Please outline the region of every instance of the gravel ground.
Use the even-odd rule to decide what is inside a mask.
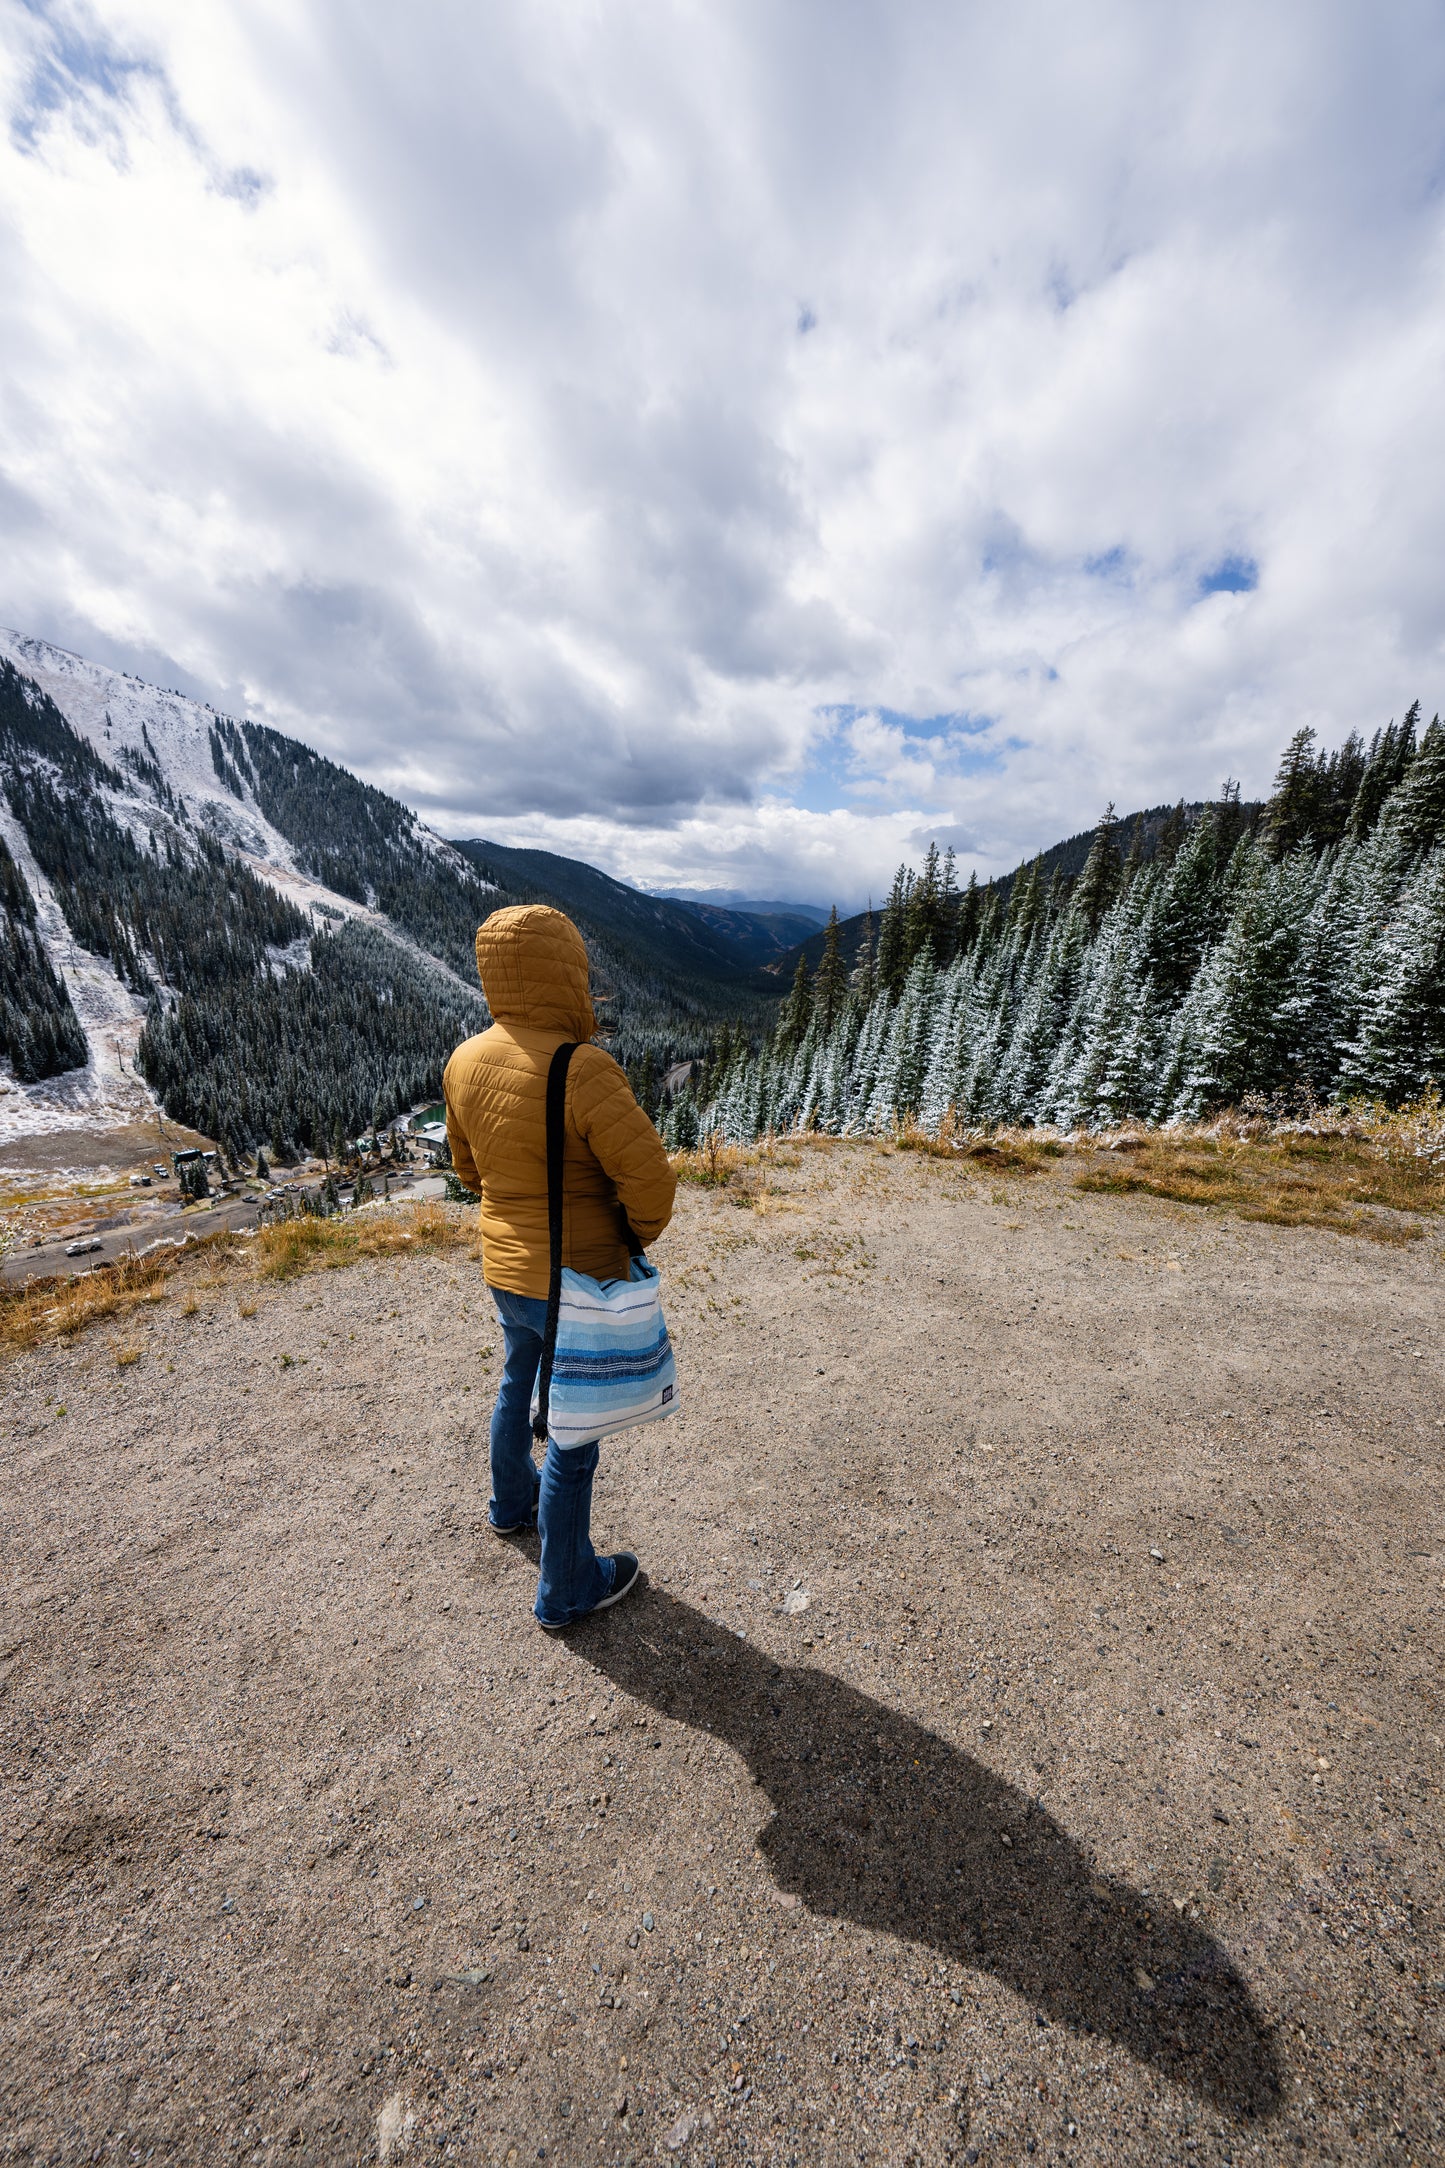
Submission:
[[[1436,2161],[1445,2156],[1440,2080],[1441,1450],[1440,1238],[1397,1249],[1072,1191],[1067,1166],[1002,1187],[916,1156],[841,1146],[806,1154],[751,1205],[692,1190],[660,1245],[686,1407],[678,1419],[604,1447],[595,1531],[640,1552],[649,1584],[615,1611],[556,1640],[532,1623],[533,1548],[486,1534],[485,1426],[500,1336],[465,1255],[364,1266],[274,1287],[198,1281],[123,1330],[17,1358],[1,1373],[0,1554],[0,2160],[726,2163]]]

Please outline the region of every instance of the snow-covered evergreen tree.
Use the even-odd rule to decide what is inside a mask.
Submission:
[[[1376,942],[1374,952],[1375,979],[1366,1001],[1357,1038],[1346,1052],[1341,1078],[1342,1088],[1398,1104],[1418,1095],[1431,1083],[1445,1083],[1445,846],[1436,847],[1409,878],[1392,921]]]
[[[869,942],[850,990],[827,961],[810,987],[803,965],[771,1041],[754,1054],[737,1044],[716,1067],[703,1126],[743,1140],[770,1128],[882,1133],[915,1118],[934,1134],[950,1119],[965,1126],[1012,1122],[1101,1127],[1132,1119],[1189,1120],[1250,1094],[1367,1092],[1398,1102],[1445,1072],[1441,984],[1445,870],[1445,726],[1434,720],[1417,741],[1418,706],[1365,748],[1353,735],[1337,753],[1317,754],[1311,731],[1295,733],[1264,816],[1241,806],[1236,784],[1191,819],[1182,805],[1163,823],[1152,859],[1138,820],[1123,862],[1112,807],[1099,826],[1078,881],[1033,860],[1008,882],[956,889],[950,862],[932,850],[920,875],[900,867],[882,917],[875,966]]]

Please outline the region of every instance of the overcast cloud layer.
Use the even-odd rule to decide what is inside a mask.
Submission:
[[[1307,721],[1329,740],[1441,695],[1445,584],[1445,20],[1434,0],[1215,6],[777,0],[435,0],[420,9],[355,0],[0,0],[0,620],[277,723],[399,793],[445,831],[548,845],[641,881],[857,902],[936,834],[987,873],[1123,804],[1267,787],[1283,738]]]

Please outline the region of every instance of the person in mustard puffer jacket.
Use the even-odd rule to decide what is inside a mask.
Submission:
[[[630,1262],[623,1218],[645,1245],[658,1237],[671,1218],[676,1180],[655,1127],[637,1102],[622,1068],[591,1040],[595,1027],[585,943],[570,918],[543,905],[499,909],[477,932],[478,971],[494,1023],[455,1049],[444,1073],[447,1133],[457,1176],[479,1195],[485,1279],[504,1331],[504,1369],[490,1430],[490,1527],[501,1537],[539,1525],[542,1563],[534,1615],[552,1631],[617,1602],[636,1583],[640,1565],[630,1552],[598,1557],[590,1538],[590,1508],[598,1445],[561,1449],[550,1439],[540,1477],[533,1461],[530,1410],[545,1326],[549,1273],[545,1100],[549,1063],[558,1044],[578,1041],[567,1079],[563,1198],[563,1264],[598,1278],[627,1277]]]

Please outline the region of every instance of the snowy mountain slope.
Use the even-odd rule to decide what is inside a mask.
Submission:
[[[154,1097],[133,1068],[134,1052],[144,1021],[145,1003],[123,984],[108,960],[85,949],[72,935],[51,886],[35,862],[23,828],[0,795],[0,835],[35,899],[38,929],[52,963],[62,977],[87,1043],[89,1058],[85,1066],[28,1084],[17,1083],[8,1062],[0,1086],[0,1144],[52,1131],[121,1126],[153,1111]]]
[[[733,954],[687,907],[648,898],[569,860],[513,867],[521,854],[453,847],[403,805],[300,742],[18,632],[0,632],[0,1135],[132,1119],[148,1084],[169,1112],[242,1150],[332,1141],[436,1091],[446,1052],[487,1017],[474,972],[476,926],[506,900],[555,902],[573,911],[587,939],[613,1050],[624,1060],[701,1054],[717,1021],[766,1010],[746,956]]]
[[[166,888],[185,887],[190,919],[211,917],[211,899],[240,926],[250,900],[249,965],[235,946],[222,955],[221,977],[280,979],[312,970],[314,939],[354,926],[373,937],[362,952],[390,1002],[397,980],[410,980],[448,1027],[483,1020],[483,1004],[454,938],[448,955],[379,908],[369,879],[334,888],[303,861],[309,854],[269,816],[241,731],[264,743],[273,768],[309,766],[342,779],[353,793],[366,787],[287,741],[219,716],[206,706],[14,632],[0,633],[0,672],[5,665],[11,729],[0,740],[0,837],[29,922],[31,981],[36,980],[35,941],[85,1038],[86,1062],[41,1075],[18,1053],[47,989],[26,983],[26,928],[0,915],[0,1054],[0,1085],[0,1142],[56,1129],[112,1126],[151,1110],[155,1099],[135,1065],[148,1015],[182,997],[196,999],[197,930],[172,927],[162,953],[155,931]],[[386,810],[384,847],[374,873],[407,861],[412,887],[444,895],[465,938],[497,900],[497,890],[405,809],[372,793]],[[273,925],[258,934],[257,882],[280,900]],[[226,760],[219,733],[229,732],[239,756]],[[201,976],[216,979],[214,953]],[[136,881],[153,893],[138,903]]]
[[[86,659],[44,641],[0,628],[0,655],[44,691],[68,723],[110,765],[120,762],[129,788],[110,794],[117,811],[131,826],[147,829],[155,822],[156,802],[138,770],[152,763],[191,817],[304,909],[324,906],[346,918],[368,907],[315,879],[301,867],[294,844],[269,820],[258,801],[254,778],[244,767],[231,763],[232,784],[221,780],[212,748],[218,725],[232,722],[210,706]],[[418,847],[485,893],[495,886],[475,873],[448,842],[406,814]]]

